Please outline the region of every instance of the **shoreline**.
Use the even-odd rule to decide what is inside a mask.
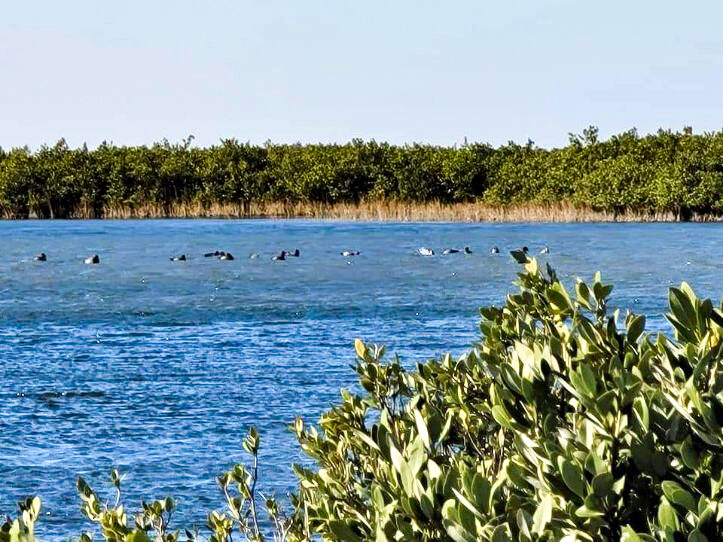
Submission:
[[[168,207],[148,205],[106,208],[99,217],[81,208],[71,215],[71,219],[186,219],[194,218],[259,219],[329,219],[355,221],[404,222],[449,222],[516,223],[532,222],[559,223],[623,222],[668,223],[680,222],[723,223],[723,215],[692,213],[684,219],[673,211],[651,212],[626,210],[622,212],[602,211],[569,203],[543,204],[493,205],[482,203],[412,203],[393,201],[374,201],[370,202],[326,204],[316,203],[251,203],[245,210],[239,204],[174,204]]]

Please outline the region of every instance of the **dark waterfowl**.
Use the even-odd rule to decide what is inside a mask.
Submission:
[[[273,260],[282,261],[286,260],[287,252],[285,251],[281,251],[279,254],[275,255],[271,258]]]
[[[518,250],[513,250],[509,252],[515,260],[519,263],[527,263],[530,261],[529,256],[529,251],[528,247],[524,246]]]
[[[491,254],[499,254],[500,252],[499,248],[497,246],[493,246],[491,250]]]
[[[287,252],[286,255],[292,257],[298,257],[300,256],[300,252],[298,248],[297,248],[292,252]]]
[[[234,258],[232,254],[227,252],[222,255],[221,255],[219,259],[225,261],[234,260]]]
[[[47,257],[45,253],[41,253],[36,256],[35,256],[34,260],[37,261],[43,262],[47,261]]]
[[[348,257],[360,255],[360,251],[342,251],[340,254],[345,257]]]
[[[544,246],[544,247],[540,252],[540,254],[549,254],[550,252],[550,250],[548,246]]]
[[[171,261],[186,261],[187,259],[186,255],[184,254],[179,255],[181,256],[175,256],[170,258]]]
[[[472,254],[472,252],[468,246],[465,246],[464,249],[457,249],[453,248],[445,249],[443,252],[444,255],[450,254],[461,253],[468,254]]]
[[[420,255],[425,256],[434,256],[435,254],[433,250],[425,247],[420,247],[417,251]]]
[[[100,260],[99,261],[99,256],[96,254],[91,257],[86,258],[83,263],[90,265],[95,264],[99,264]]]
[[[218,251],[217,249],[217,251],[206,253],[205,252],[204,257],[218,257],[222,256],[226,254],[224,251]]]

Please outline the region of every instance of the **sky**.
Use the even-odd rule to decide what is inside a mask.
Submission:
[[[358,138],[397,143],[462,144],[466,139],[500,145],[512,140],[547,147],[566,145],[569,132],[580,133],[589,125],[597,125],[603,138],[636,127],[641,134],[690,126],[697,133],[723,128],[723,1],[565,1],[561,0],[435,1],[195,0],[124,0],[114,1],[0,0],[0,146],[6,149],[26,145],[34,149],[64,137],[71,146],[96,146],[105,140],[120,145],[150,144],[166,138],[173,143],[193,134],[195,146],[209,146],[231,136],[241,141],[288,143],[344,142]]]

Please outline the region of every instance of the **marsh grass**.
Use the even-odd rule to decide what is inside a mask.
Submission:
[[[446,204],[437,202],[425,203],[403,202],[393,200],[330,204],[297,202],[292,203],[282,202],[252,203],[246,211],[241,205],[220,203],[205,205],[198,203],[178,203],[167,206],[148,204],[131,207],[109,207],[104,209],[103,217],[115,219],[148,218],[303,218],[373,221],[445,221],[468,222],[674,222],[680,219],[672,212],[645,212],[628,210],[623,212],[601,211],[565,202],[550,204],[493,205],[482,203],[462,203]],[[723,220],[723,216],[695,214],[689,220],[697,222],[717,222]],[[80,209],[72,216],[76,218],[92,218],[85,209]]]

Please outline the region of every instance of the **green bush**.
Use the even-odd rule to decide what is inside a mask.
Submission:
[[[97,218],[109,211],[149,206],[169,214],[175,204],[199,204],[206,209],[214,204],[237,205],[240,212],[248,213],[253,202],[355,203],[368,200],[456,203],[481,200],[493,204],[545,204],[566,202],[598,210],[647,213],[670,212],[684,220],[694,213],[723,215],[723,132],[695,135],[687,128],[678,133],[663,131],[642,138],[633,129],[600,142],[596,128],[590,127],[580,135],[571,134],[568,146],[546,150],[529,141],[523,146],[512,143],[495,148],[477,143],[446,147],[417,144],[399,146],[357,139],[345,144],[280,145],[269,143],[257,146],[230,139],[208,148],[193,148],[191,136],[177,145],[164,140],[151,146],[119,147],[104,143],[94,150],[69,148],[64,140],[33,153],[26,148],[0,152],[0,215],[7,218],[88,216]]]
[[[675,340],[644,333],[645,316],[608,311],[608,297],[612,289],[597,274],[590,285],[578,280],[572,295],[549,267],[544,273],[520,251],[514,256],[525,265],[519,279],[520,292],[509,296],[504,307],[482,309],[482,341],[466,356],[421,364],[415,372],[404,371],[397,362],[381,364],[382,350],[357,343],[358,371],[366,395],[343,394],[343,402],[322,417],[319,431],[297,422],[297,435],[305,452],[318,462],[319,470],[298,469],[312,531],[332,540],[511,540],[610,540],[711,541],[723,538],[723,309],[698,299],[687,284],[671,289],[669,321],[674,325]]]
[[[548,265],[544,272],[536,261],[517,251],[512,254],[523,267],[518,280],[519,291],[508,296],[504,306],[481,308],[481,341],[457,360],[448,355],[406,371],[397,359],[385,363],[383,348],[356,341],[357,371],[363,393],[342,392],[342,401],[324,414],[316,427],[297,419],[293,429],[305,454],[316,462],[315,468],[294,467],[300,482],[286,517],[273,499],[266,499],[267,520],[259,520],[255,505],[259,436],[252,430],[244,446],[255,460],[252,470],[239,465],[218,479],[227,502],[227,512],[212,512],[207,518],[211,541],[227,541],[236,530],[248,540],[263,540],[265,532],[276,540],[299,542],[318,538],[350,542],[407,540],[426,541],[613,541],[710,542],[723,539],[723,304],[715,308],[710,300],[699,300],[687,283],[671,289],[669,318],[674,336],[645,333],[645,316],[608,309],[611,288],[597,273],[590,284],[578,279],[570,292]],[[120,503],[120,478],[113,474],[119,497],[114,506],[103,505],[81,479],[79,486],[85,516],[99,524],[106,540],[178,540],[178,532],[168,531],[168,517],[174,506],[170,499],[144,505],[132,528]],[[31,540],[40,502],[32,499],[21,503],[21,517],[3,527],[0,540]],[[185,532],[187,539],[198,540],[197,533]]]

